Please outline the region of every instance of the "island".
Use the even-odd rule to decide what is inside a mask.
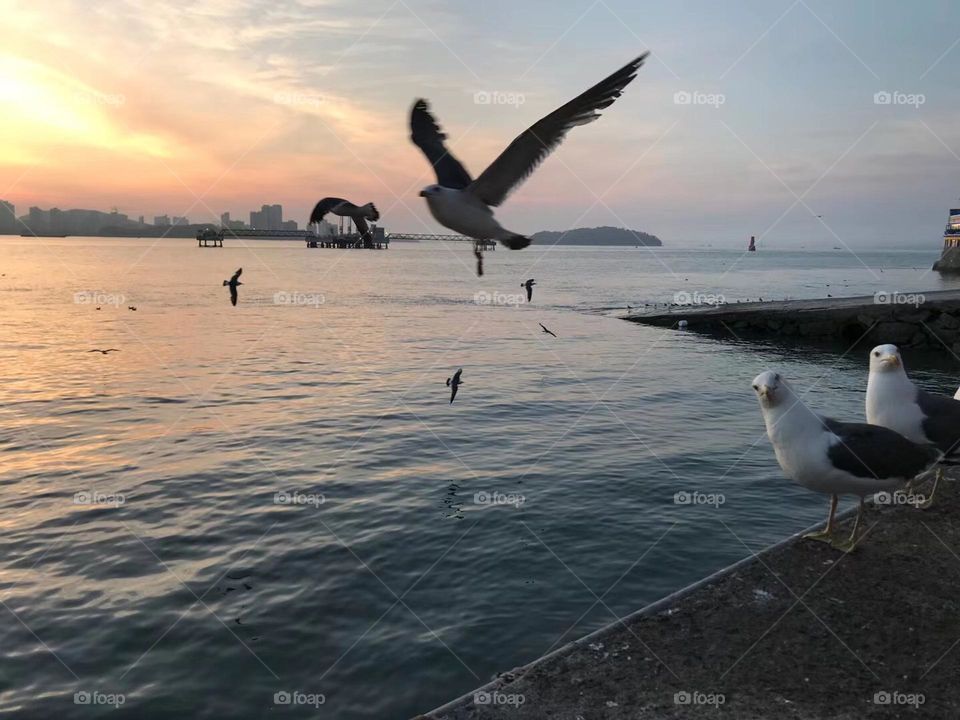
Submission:
[[[592,228],[577,228],[564,231],[541,231],[534,234],[531,240],[539,244],[579,245],[594,246],[662,246],[661,240],[654,235],[645,232],[607,226]]]

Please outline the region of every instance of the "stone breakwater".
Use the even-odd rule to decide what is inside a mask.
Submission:
[[[761,302],[717,305],[683,305],[660,311],[634,313],[624,319],[634,322],[663,327],[675,327],[684,319],[688,330],[739,336],[788,336],[813,339],[838,339],[848,342],[891,343],[906,347],[938,349],[960,354],[960,289],[921,293],[901,292],[879,293],[873,296]]]

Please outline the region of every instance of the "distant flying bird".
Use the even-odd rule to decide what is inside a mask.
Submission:
[[[483,276],[483,254],[480,248],[479,243],[474,243],[474,253],[477,260],[477,276]]]
[[[102,307],[98,306],[97,305],[96,310],[100,311],[98,310],[101,310],[101,308]]]
[[[446,384],[451,390],[450,405],[454,401],[459,387],[462,383],[460,378],[463,371],[462,368],[457,370],[453,377],[447,379]]]
[[[99,352],[105,355],[111,352],[118,351],[120,350],[113,348],[109,348],[107,349],[94,349],[87,351],[90,352]]]
[[[521,283],[521,287],[525,287],[527,292],[527,298],[528,302],[532,302],[532,297],[533,287],[536,283],[533,278],[527,280],[523,283]]]
[[[558,337],[554,333],[545,327],[542,323],[538,323],[542,329],[544,333],[548,334],[554,337]]]
[[[531,244],[529,238],[503,228],[494,217],[492,207],[500,206],[512,190],[519,186],[562,141],[572,127],[589,123],[600,117],[599,111],[610,106],[634,78],[649,53],[645,53],[582,94],[541,119],[517,137],[475,181],[460,162],[449,152],[444,143],[446,137],[430,112],[426,100],[420,98],[414,103],[410,117],[411,139],[421,150],[436,171],[437,183],[424,188],[419,194],[426,199],[430,212],[440,224],[456,232],[478,240],[498,240],[512,249],[521,249]]]
[[[137,307],[135,306],[128,306],[128,310],[135,311],[137,310]]]
[[[229,280],[223,280],[223,286],[228,286],[230,289],[230,298],[233,306],[237,306],[238,294],[237,287],[242,284],[239,280],[239,278],[242,273],[242,268],[239,268]]]
[[[379,211],[372,202],[359,206],[342,198],[326,197],[318,202],[311,213],[309,220],[310,224],[319,223],[328,212],[337,216],[351,218],[359,234],[364,240],[368,240],[370,234],[368,220],[374,222],[378,221],[380,217]]]

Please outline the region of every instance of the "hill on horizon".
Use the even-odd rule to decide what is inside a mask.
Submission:
[[[656,236],[645,232],[607,226],[592,228],[577,228],[564,231],[540,231],[532,235],[532,240],[541,244],[576,245],[651,246],[662,246],[661,240]]]

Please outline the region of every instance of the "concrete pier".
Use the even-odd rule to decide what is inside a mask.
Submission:
[[[417,719],[478,720],[505,718],[528,720],[641,720],[718,717],[757,720],[776,718],[860,720],[864,718],[960,718],[960,600],[957,593],[960,582],[960,491],[952,480],[941,485],[936,504],[926,512],[906,505],[872,505],[865,519],[868,533],[859,550],[847,555],[824,544],[794,537],[765,550],[744,547],[745,560],[523,667],[504,671],[495,681]],[[837,533],[850,533],[849,514]]]
[[[715,306],[703,305],[687,305],[644,311],[635,310],[625,320],[657,326],[674,327],[684,319],[688,330],[748,336],[792,336],[815,339],[839,339],[850,342],[862,339],[866,343],[888,342],[907,347],[926,347],[960,352],[960,289],[920,293],[902,292],[855,297],[740,303]]]

